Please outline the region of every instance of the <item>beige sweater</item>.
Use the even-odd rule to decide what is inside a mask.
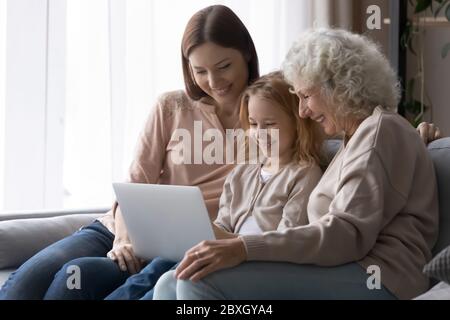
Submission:
[[[431,249],[437,239],[438,225],[438,211],[437,188],[433,166],[423,142],[408,122],[396,114],[385,111],[378,107],[371,116],[364,120],[348,143],[340,149],[310,197],[307,211],[310,224],[282,231],[268,232],[262,235],[242,235],[248,254],[248,260],[261,260],[284,261],[325,266],[334,266],[356,261],[366,269],[369,265],[379,265],[381,272],[381,282],[395,295],[401,299],[411,299],[428,289],[428,278],[421,273],[424,264],[431,259]]]
[[[202,121],[202,134],[209,129],[219,129],[225,138],[225,131],[216,113],[216,106],[192,100],[182,90],[164,94],[158,100],[156,105],[151,111],[138,141],[134,160],[130,167],[128,181],[138,183],[181,185],[198,186],[201,190],[212,222],[217,216],[219,200],[225,179],[234,166],[233,164],[226,164],[226,153],[222,162],[218,164],[206,164],[202,158],[203,152],[211,142],[203,142],[200,151],[196,156],[194,150],[194,125],[196,121]],[[185,129],[191,134],[191,164],[177,164],[178,160],[174,161],[180,153],[178,148],[184,140],[173,136],[175,129]],[[113,209],[99,219],[114,234],[114,222]],[[201,160],[201,164],[194,164],[195,157]],[[237,118],[236,127],[240,124]]]
[[[262,232],[276,230],[281,231],[285,229],[307,224],[308,220],[306,211],[309,195],[320,179],[323,171],[316,165],[307,166],[290,163],[275,174],[264,184],[260,180],[261,165],[238,165],[226,179],[220,201],[218,217],[215,223],[220,227],[232,233],[238,233],[243,223],[252,214]]]

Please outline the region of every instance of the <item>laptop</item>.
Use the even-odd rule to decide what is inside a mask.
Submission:
[[[209,216],[200,189],[192,186],[181,186],[154,184],[112,183],[136,257],[147,260],[160,257],[176,262],[182,260],[186,251],[204,240],[211,240],[215,239]]]

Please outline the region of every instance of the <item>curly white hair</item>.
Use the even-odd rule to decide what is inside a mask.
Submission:
[[[359,118],[370,116],[377,105],[389,110],[396,110],[400,97],[400,86],[395,72],[376,44],[364,36],[352,33],[346,30],[332,29],[311,29],[301,34],[289,51],[283,63],[283,73],[287,81],[292,84],[296,81],[300,80],[310,88],[321,88],[322,93],[335,108],[335,113],[344,116],[353,115]]]

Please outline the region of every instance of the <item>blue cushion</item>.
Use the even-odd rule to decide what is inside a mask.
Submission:
[[[433,255],[434,255],[442,250],[450,244],[450,197],[449,199],[450,191],[450,138],[445,138],[434,141],[428,145],[428,149],[433,160],[437,178],[439,197],[439,209],[440,213],[439,228],[439,235],[438,240],[433,250]]]

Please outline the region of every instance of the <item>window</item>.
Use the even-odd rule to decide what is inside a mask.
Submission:
[[[4,158],[4,149],[5,127],[5,105],[6,99],[5,95],[6,77],[6,20],[7,16],[6,11],[6,0],[0,0],[0,208],[3,208],[4,204]]]
[[[66,17],[66,86],[64,142],[64,165],[63,169],[64,203],[65,208],[85,206],[90,207],[109,203],[113,200],[110,193],[111,185],[111,95],[110,80],[111,76],[109,43],[110,39],[109,30],[109,13],[107,0],[79,0],[67,2]]]
[[[253,37],[260,59],[261,74],[278,68],[291,42],[300,29],[306,26],[308,11],[304,9],[309,0],[235,0],[223,1],[201,0],[192,1],[178,0],[20,0],[8,1],[8,10],[6,14],[6,0],[0,0],[0,13],[9,19],[0,18],[0,117],[6,124],[5,134],[0,136],[0,167],[5,168],[3,177],[0,169],[0,181],[7,187],[0,191],[6,201],[0,202],[0,210],[59,208],[75,208],[110,205],[113,199],[111,181],[124,181],[133,155],[138,135],[158,95],[164,92],[184,88],[181,69],[180,48],[181,39],[186,23],[193,13],[209,5],[220,3],[231,7],[245,23]],[[8,50],[8,92],[2,90],[5,86],[2,69],[6,50]],[[6,37],[13,39],[6,49]],[[292,12],[302,12],[304,21],[299,15]]]

